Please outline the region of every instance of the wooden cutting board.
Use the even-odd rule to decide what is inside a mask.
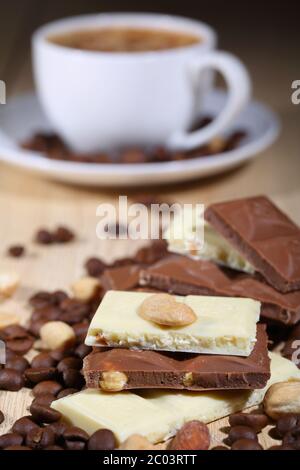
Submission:
[[[57,204],[54,200],[12,197],[0,197],[1,230],[0,235],[1,242],[0,271],[15,271],[20,275],[21,285],[13,299],[0,303],[0,310],[17,314],[20,318],[20,323],[25,324],[31,314],[26,301],[34,291],[40,290],[69,289],[70,284],[84,274],[84,263],[87,258],[94,255],[101,257],[108,261],[133,254],[144,242],[114,240],[110,241],[99,241],[96,236],[96,204],[94,199],[90,201],[77,199],[75,204],[71,201],[67,201]],[[0,434],[8,432],[15,420],[27,414],[32,397],[30,390],[23,389],[19,392],[0,392],[0,408],[5,416],[5,420],[0,427]],[[35,231],[42,226],[52,228],[62,223],[74,229],[78,239],[73,243],[63,246],[51,246],[41,247],[34,244],[33,239]],[[274,197],[277,203],[293,217],[298,223],[300,222],[299,205],[299,193],[295,193],[280,197]],[[212,436],[212,446],[220,445],[226,436],[227,418],[209,424]],[[17,259],[10,258],[5,255],[6,248],[15,243],[23,243],[26,248],[26,254],[23,258]],[[268,434],[269,429],[267,427],[258,438],[265,449],[277,443]]]

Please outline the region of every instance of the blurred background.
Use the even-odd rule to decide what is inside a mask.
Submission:
[[[266,158],[249,165],[248,170],[239,170],[241,192],[275,192],[299,189],[298,175],[300,134],[299,130],[300,106],[293,105],[291,101],[291,85],[293,80],[300,79],[300,29],[299,24],[300,2],[295,0],[264,2],[260,0],[243,1],[233,0],[224,1],[220,0],[179,1],[165,0],[122,1],[112,0],[54,0],[50,1],[30,0],[0,0],[0,79],[6,80],[8,97],[29,90],[33,88],[30,55],[30,38],[33,31],[42,24],[58,18],[86,13],[112,11],[138,11],[161,12],[187,16],[200,19],[212,25],[219,32],[219,48],[230,51],[238,56],[247,65],[253,81],[254,97],[269,105],[281,115],[283,130],[280,140],[266,153]],[[231,182],[226,180],[224,194],[229,197],[235,193],[233,188],[235,180],[234,175]],[[213,184],[224,177],[219,177],[201,182],[201,187]],[[244,186],[242,182],[243,177],[252,179],[257,185],[256,189],[252,184]],[[270,178],[274,165],[278,171]],[[283,172],[285,177],[281,179]]]

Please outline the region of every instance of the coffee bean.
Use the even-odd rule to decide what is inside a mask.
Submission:
[[[35,294],[29,299],[29,302],[33,308],[41,308],[55,304],[54,302],[53,295],[52,293],[44,291],[40,291]]]
[[[113,450],[115,449],[117,445],[115,437],[112,431],[105,429],[101,429],[92,434],[87,444],[88,450]]]
[[[65,446],[66,450],[75,451],[81,451],[85,450],[86,446],[86,443],[81,441],[65,441]]]
[[[232,444],[231,450],[249,450],[247,451],[254,450],[263,450],[262,446],[255,440],[251,439],[244,438],[237,440]]]
[[[60,243],[67,243],[72,241],[75,237],[73,231],[68,228],[64,226],[59,226],[54,232],[53,234],[55,242]]]
[[[57,290],[52,293],[52,301],[54,304],[55,305],[60,306],[60,305],[64,300],[68,298],[68,294],[65,292],[61,290]]]
[[[35,310],[31,317],[32,322],[33,321],[44,320],[51,321],[55,321],[60,319],[62,313],[60,308],[54,305],[49,305]]]
[[[70,395],[78,392],[78,390],[73,388],[68,388],[63,390],[57,395],[57,399],[63,398]]]
[[[89,440],[89,436],[85,431],[78,427],[72,426],[68,427],[67,427],[63,434],[64,439],[67,441],[79,441],[86,442]]]
[[[89,313],[89,306],[87,303],[74,299],[65,299],[61,304],[60,308],[62,309],[62,313],[60,317],[60,320],[65,322],[71,325],[82,322],[86,318],[88,317]]]
[[[1,330],[1,334],[4,334],[4,338],[8,341],[14,339],[18,339],[27,338],[28,334],[26,329],[20,325],[14,324],[15,325],[10,325]]]
[[[41,353],[40,353],[36,356],[34,358],[31,362],[31,366],[33,369],[40,368],[49,368],[56,367],[57,363],[57,362],[50,353],[43,352]]]
[[[78,343],[82,343],[84,342],[87,335],[87,333],[89,326],[89,324],[86,320],[85,322],[77,323],[73,325],[73,329],[75,333],[76,337]]]
[[[63,389],[62,385],[55,381],[44,381],[39,383],[33,388],[32,392],[34,397],[37,397],[41,395],[47,394],[51,394],[55,396]]]
[[[229,418],[229,423],[231,426],[235,426],[239,425],[251,427],[252,428],[258,433],[265,427],[268,425],[269,420],[267,416],[263,414],[257,414],[259,413],[254,414],[248,413],[236,413],[238,414],[231,415]]]
[[[53,409],[48,406],[42,405],[38,403],[32,403],[30,407],[30,413],[31,413],[34,420],[39,423],[52,423],[58,421],[61,417],[61,413],[54,409]]]
[[[54,395],[50,394],[46,394],[36,397],[32,402],[32,404],[38,404],[40,405],[49,407],[51,404],[56,398]]]
[[[90,276],[95,277],[99,277],[107,267],[107,264],[102,261],[98,258],[91,258],[87,260],[85,266],[87,271]]]
[[[286,433],[284,437],[283,438],[283,445],[287,445],[292,447],[297,450],[300,450],[300,425],[292,430]]]
[[[34,339],[31,337],[27,336],[27,337],[15,339],[10,340],[6,342],[7,347],[11,350],[17,354],[22,355],[23,355],[30,351],[34,343]]]
[[[88,346],[84,344],[80,344],[75,350],[75,355],[82,359],[92,352],[92,347]]]
[[[8,433],[0,436],[0,449],[3,449],[12,446],[17,446],[22,445],[23,441],[23,437],[19,434],[15,433]]]
[[[286,415],[280,418],[279,419],[276,424],[276,432],[278,436],[282,438],[286,433],[294,429],[295,428],[300,426],[300,415],[294,414],[289,414],[291,415]]]
[[[5,368],[12,369],[13,369],[21,373],[24,373],[26,369],[28,369],[30,366],[28,360],[23,357],[19,356],[16,356],[11,358],[6,361]]]
[[[31,416],[26,416],[17,420],[14,424],[12,428],[12,432],[15,433],[19,434],[25,438],[28,433],[33,429],[39,428],[39,427],[33,420]]]
[[[44,450],[49,451],[59,451],[64,450],[63,448],[57,445],[54,445],[46,447],[45,446]]]
[[[56,373],[56,369],[52,367],[53,368],[30,368],[25,371],[25,377],[32,383],[36,384],[44,381],[53,380],[55,377]]]
[[[57,421],[49,425],[48,427],[52,429],[55,435],[55,438],[56,442],[61,443],[63,440],[63,435],[68,426],[67,424],[61,421]]]
[[[12,257],[18,258],[23,256],[25,252],[25,250],[24,246],[20,245],[14,245],[10,247],[9,247],[8,251],[8,255]]]
[[[75,388],[79,390],[80,389],[84,386],[85,382],[84,378],[81,373],[77,370],[73,369],[65,369],[62,374],[64,383],[67,388]]]
[[[226,447],[224,446],[217,446],[213,448],[210,450],[217,451],[221,451],[230,450]]]
[[[0,424],[2,424],[5,418],[4,419],[4,415],[2,411],[0,409]]]
[[[35,236],[35,239],[36,243],[44,245],[48,245],[51,244],[55,242],[55,239],[53,235],[49,230],[45,229],[41,229],[39,230],[38,230]]]
[[[10,446],[4,449],[6,451],[25,451],[32,450],[32,449],[26,446],[20,446],[16,445],[14,446]]]
[[[40,428],[32,429],[28,434],[26,438],[26,445],[31,448],[36,449],[40,449],[49,446],[54,445],[55,441],[55,435],[52,429],[49,429],[49,427],[43,427],[45,428]]]
[[[0,370],[0,390],[15,391],[19,391],[23,386],[24,388],[25,382],[22,373],[16,370],[12,369],[5,368]]]
[[[73,350],[72,349],[68,349],[60,348],[61,349],[56,349],[50,352],[51,355],[57,362],[58,363],[63,359],[67,357],[69,357],[73,354]]]
[[[228,442],[231,444],[238,440],[244,439],[251,440],[249,439],[256,440],[257,440],[257,436],[255,430],[247,426],[238,425],[231,428],[228,435]]]
[[[82,367],[82,361],[80,358],[72,357],[68,357],[63,359],[58,363],[57,368],[57,369],[59,373],[63,373],[66,370],[71,369],[76,370],[80,370]]]

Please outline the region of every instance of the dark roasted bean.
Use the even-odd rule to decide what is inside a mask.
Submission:
[[[36,233],[35,238],[36,243],[44,245],[48,245],[54,243],[55,241],[55,239],[53,235],[49,230],[45,229],[41,229]]]
[[[84,386],[85,382],[83,375],[77,370],[73,369],[65,369],[62,374],[64,383],[67,388],[73,388],[80,389]]]
[[[230,426],[238,426],[236,425],[248,426],[254,429],[257,433],[261,431],[263,428],[267,426],[269,421],[268,417],[264,414],[260,413],[250,414],[252,413],[236,413],[238,414],[231,415],[229,418],[229,422]]]
[[[57,399],[63,398],[70,395],[78,392],[78,390],[73,388],[66,388],[68,389],[64,389],[57,395]]]
[[[77,323],[73,325],[73,328],[77,339],[77,343],[83,343],[85,340],[87,333],[89,325],[89,324],[86,320],[85,322]]]
[[[56,349],[50,352],[51,356],[57,361],[57,363],[64,359],[64,358],[72,356],[73,352],[73,350],[72,349],[68,349],[60,348],[61,349]]]
[[[37,397],[32,401],[32,404],[38,404],[44,406],[50,406],[51,404],[56,398],[54,395],[50,394],[43,394],[45,395],[40,395]]]
[[[28,434],[30,430],[35,429],[39,427],[33,420],[31,416],[26,416],[17,420],[14,424],[12,428],[12,432],[19,434],[24,437]]]
[[[66,370],[71,369],[80,370],[82,367],[82,361],[80,358],[76,357],[68,357],[63,359],[58,363],[57,368],[58,372],[62,373]]]
[[[19,434],[15,433],[8,433],[0,436],[0,449],[3,449],[8,447],[18,445],[16,446],[22,445],[23,441],[23,437]]]
[[[107,264],[102,261],[98,258],[91,258],[89,259],[88,259],[85,265],[87,271],[89,275],[95,277],[99,277],[107,267]]]
[[[25,376],[30,382],[35,384],[39,383],[43,381],[52,380],[55,378],[56,373],[56,369],[54,368],[30,368],[25,371]]]
[[[276,426],[276,431],[279,437],[283,438],[285,434],[295,428],[300,426],[300,415],[294,414],[288,414],[290,415],[283,416],[277,421]]]
[[[262,446],[256,441],[258,440],[248,439],[239,439],[232,444],[231,450],[256,450],[263,450]]]
[[[60,243],[67,243],[72,241],[75,237],[74,232],[72,231],[68,228],[64,226],[59,226],[54,232],[53,234],[55,242]]]
[[[5,363],[5,368],[12,369],[13,369],[21,373],[24,373],[26,369],[28,369],[30,366],[28,360],[21,356],[16,356],[7,360],[6,365]]]
[[[75,350],[75,355],[82,359],[92,352],[92,347],[88,346],[84,344],[80,344]]]
[[[0,370],[0,390],[15,391],[19,391],[23,386],[24,388],[25,382],[22,373],[16,370],[12,369],[5,368]]]
[[[67,450],[76,451],[81,451],[85,450],[86,446],[86,443],[81,441],[65,441],[65,447]]]
[[[29,299],[30,304],[35,308],[42,308],[51,305],[53,305],[53,296],[54,295],[49,292],[43,291],[39,291],[41,292],[38,292]]]
[[[8,251],[8,255],[12,257],[18,258],[23,256],[25,252],[25,249],[23,245],[14,245],[10,247],[9,247]]]
[[[62,385],[55,381],[45,381],[39,383],[33,388],[32,392],[34,397],[37,397],[44,394],[51,394],[55,396],[63,389]]]
[[[86,442],[89,440],[89,436],[85,431],[78,427],[72,426],[68,427],[67,427],[63,434],[64,439],[67,441],[79,441]]]
[[[231,444],[238,440],[244,439],[251,440],[257,440],[257,435],[253,428],[246,426],[238,425],[231,428],[228,435],[228,442]]]
[[[31,362],[31,367],[35,369],[38,368],[47,368],[56,367],[57,363],[57,362],[50,353],[43,352],[41,353],[40,353],[36,356],[34,358]]]
[[[6,342],[7,347],[11,350],[17,354],[22,355],[26,354],[32,347],[34,343],[34,339],[32,337],[28,336],[27,337],[21,338],[12,339]]]
[[[31,448],[35,449],[39,449],[50,446],[54,445],[55,441],[55,436],[54,431],[50,428],[49,430],[49,427],[43,427],[45,428],[40,428],[32,429],[28,434],[26,437],[26,445]]]
[[[45,319],[36,319],[38,320],[31,319],[29,324],[28,327],[28,331],[33,335],[38,338],[40,334],[40,330],[45,323],[47,323],[47,320]]]
[[[112,431],[105,429],[101,429],[92,434],[87,444],[88,450],[113,450],[115,449],[117,445],[115,437]]]
[[[69,426],[65,423],[61,421],[57,421],[49,425],[48,427],[52,429],[55,435],[56,442],[58,442],[60,443],[62,439],[62,437],[65,431],[68,427]]]
[[[34,420],[42,424],[43,423],[52,423],[58,421],[61,417],[61,413],[56,410],[53,409],[48,406],[45,406],[38,403],[32,403],[30,407],[30,412],[32,415]]]

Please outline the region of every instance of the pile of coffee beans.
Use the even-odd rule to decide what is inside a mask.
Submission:
[[[220,138],[217,142],[212,142],[192,150],[184,152],[172,152],[163,147],[139,148],[128,148],[111,151],[110,153],[84,154],[78,154],[71,151],[65,144],[58,135],[54,134],[37,133],[27,140],[22,143],[21,147],[27,150],[35,151],[41,153],[49,159],[85,163],[114,164],[131,164],[152,163],[176,161],[184,160],[204,156],[210,156],[235,149],[247,135],[243,130],[236,130],[225,138]],[[204,116],[194,125],[192,130],[194,130],[202,128],[211,122],[213,118],[208,116]]]

